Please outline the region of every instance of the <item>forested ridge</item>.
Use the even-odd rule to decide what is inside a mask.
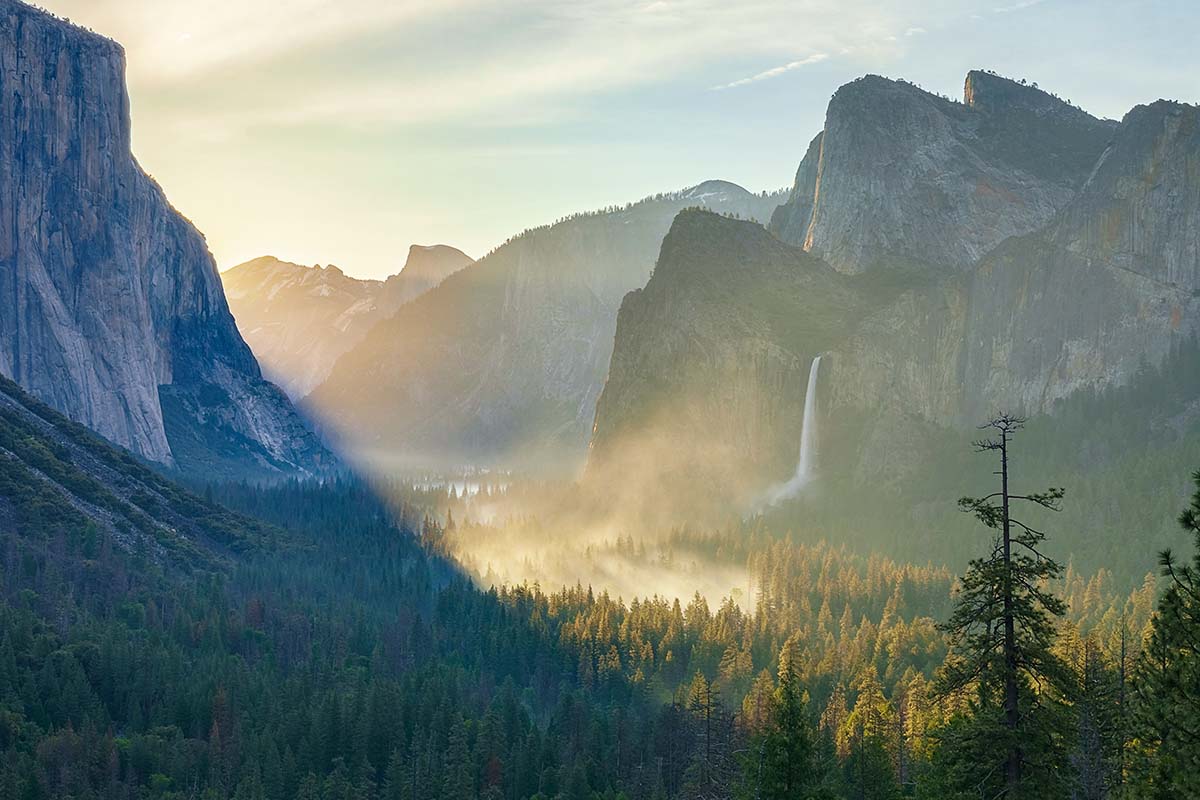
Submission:
[[[619,598],[583,585],[554,592],[530,584],[481,591],[448,556],[450,542],[478,526],[453,519],[428,491],[389,505],[360,483],[209,486],[198,496],[158,477],[37,406],[59,440],[9,408],[5,416],[0,578],[0,797],[7,798],[531,798],[855,798],[996,796],[1003,754],[993,665],[956,684],[952,670],[973,654],[954,624],[996,563],[986,555],[988,534],[963,517],[962,530],[985,555],[963,578],[938,565],[917,566],[775,534],[761,517],[744,530],[676,533],[663,545],[746,566],[749,592],[735,599]],[[1013,797],[1183,797],[1196,790],[1198,566],[1163,557],[1169,575],[1127,594],[1108,575],[1047,568],[1030,587],[1065,613],[1047,616],[1039,664],[1053,664],[1053,681],[1021,683],[1021,726],[1038,746]],[[145,523],[107,529],[64,505],[64,484]],[[123,475],[125,489],[154,488],[141,513],[84,473],[85,453]],[[655,558],[631,537],[616,544],[631,559]],[[1194,537],[1200,494],[1181,521]],[[177,529],[163,523],[186,513],[199,522]]]

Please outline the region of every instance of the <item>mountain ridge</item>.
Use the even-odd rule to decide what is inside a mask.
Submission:
[[[1115,123],[1099,120],[1037,89],[977,70],[967,74],[963,103],[940,97],[907,82],[870,74],[838,88],[829,104],[824,128],[803,159],[788,203],[775,214],[771,230],[786,241],[812,251],[843,271],[931,266],[942,269],[964,269],[1005,238],[1040,228],[1069,200],[1104,147]],[[871,214],[872,225],[861,225],[861,214]]]
[[[359,342],[372,327],[473,260],[455,248],[444,245],[423,246],[412,245],[402,271],[383,280],[353,278],[334,265],[305,266],[265,256],[234,266],[220,275],[240,331],[272,379],[294,400],[300,400],[327,377],[338,357]]]
[[[723,491],[723,501],[746,509],[759,489],[788,476],[796,458],[804,383],[813,357],[822,355],[818,398],[845,455],[839,465],[857,480],[899,480],[923,468],[919,431],[957,430],[974,424],[1001,408],[1035,417],[1055,414],[1060,403],[1082,392],[1103,392],[1128,385],[1148,366],[1155,369],[1200,332],[1200,235],[1188,221],[1200,216],[1200,116],[1194,106],[1164,101],[1134,108],[1114,127],[1029,86],[973,72],[966,93],[975,105],[1014,105],[1000,95],[1015,93],[1020,114],[995,124],[999,133],[1023,123],[1037,129],[1020,140],[1067,137],[1046,152],[1072,154],[1073,164],[1056,161],[1042,171],[1077,186],[1036,228],[1005,237],[975,260],[953,263],[937,257],[830,265],[849,280],[846,324],[796,332],[761,325],[763,309],[773,303],[797,320],[812,316],[812,300],[774,266],[779,245],[740,233],[738,271],[693,268],[703,258],[730,259],[727,245],[712,245],[725,223],[705,215],[679,216],[646,289],[628,295],[620,312],[609,379],[599,400],[587,473],[611,492],[630,474],[634,497],[655,479],[686,487],[692,477],[708,487],[701,501]],[[775,212],[771,226],[782,242],[816,258],[823,255],[811,236],[795,242],[795,213],[803,214],[804,189],[828,176],[813,168],[814,154],[827,171],[835,126],[810,143],[788,202]],[[952,126],[943,113],[970,114],[966,107],[884,79],[869,79],[852,90],[867,98],[885,93],[917,99],[938,113],[923,116],[940,131]],[[638,441],[676,442],[679,452],[652,449],[664,465],[660,474],[639,468]],[[887,170],[875,175],[877,193],[903,197],[911,175]],[[1074,138],[1082,120],[1090,148],[1103,133],[1104,146],[1083,170]],[[717,470],[694,466],[713,462],[693,452],[693,441],[719,456]],[[1047,115],[1066,117],[1067,127],[1044,126]],[[723,407],[742,407],[744,419],[729,419]],[[855,426],[855,434],[838,433],[838,419]],[[873,218],[869,194],[858,214]],[[714,354],[744,348],[740,360]],[[702,507],[684,488],[685,507]],[[1001,220],[994,230],[1026,228]],[[694,237],[694,244],[681,246],[675,235]],[[623,458],[618,441],[629,442],[630,456]],[[942,155],[961,166],[956,149]],[[762,288],[747,294],[747,282]],[[684,427],[678,417],[693,414]]]
[[[663,238],[678,210],[700,204],[765,220],[778,202],[778,195],[753,194],[731,183],[709,181],[675,192],[656,195],[628,205],[567,217],[553,224],[527,229],[402,309],[341,358],[328,379],[307,400],[364,451],[447,465],[540,461],[574,469],[583,459],[597,399],[607,373],[618,307],[625,293],[646,283]]]
[[[125,552],[145,551],[153,561],[165,566],[188,569],[216,567],[233,554],[252,549],[274,536],[268,527],[232,513],[194,495],[150,469],[127,452],[120,451],[83,426],[73,422],[21,390],[17,384],[0,375],[0,525],[34,538],[50,537],[63,530],[73,536],[107,538]]]

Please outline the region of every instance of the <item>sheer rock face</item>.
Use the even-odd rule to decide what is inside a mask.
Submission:
[[[745,501],[765,475],[784,474],[795,467],[809,368],[814,357],[845,337],[849,325],[867,313],[867,302],[848,278],[802,250],[779,241],[757,224],[693,210],[680,213],[664,240],[658,266],[645,288],[629,293],[622,302],[609,376],[597,406],[587,471],[589,481],[631,491],[617,505],[654,495],[653,486],[676,496],[683,492],[694,498],[739,495]],[[673,475],[681,478],[679,486],[663,486]]]
[[[961,414],[963,396],[962,369],[968,301],[967,280],[953,278],[933,283],[921,282],[904,288],[898,295],[862,318],[851,335],[833,347],[825,375],[830,398],[829,409],[832,414],[841,409],[913,416],[945,424],[956,422]]]
[[[131,154],[128,100],[124,83],[124,54],[119,46],[13,0],[0,0],[0,315],[0,370],[60,411],[150,460],[188,471],[205,448],[244,445],[244,453],[224,452],[218,456],[268,471],[312,470],[329,458],[283,395],[261,378],[257,363],[236,330],[203,237],[169,205],[160,187],[141,170]],[[191,409],[164,420],[162,388],[167,387],[174,409]],[[188,457],[180,458],[173,437],[181,437]]]
[[[427,247],[413,245],[403,270],[385,281],[361,280],[345,275],[337,266],[313,267],[284,262],[268,255],[226,270],[221,276],[227,298],[240,330],[269,377],[295,399],[303,398],[328,376],[338,358],[362,340],[370,328],[472,261],[458,249],[442,245]]]
[[[1200,334],[1200,108],[1162,101],[1130,111],[1078,180],[1078,188],[1038,230],[1008,238],[975,262],[947,268],[835,270],[800,249],[711,215],[680,215],[666,240],[656,273],[644,290],[628,294],[620,313],[609,378],[598,406],[588,474],[608,479],[605,491],[660,486],[663,497],[692,481],[742,504],[771,482],[783,479],[794,469],[807,370],[814,354],[822,354],[819,396],[830,428],[845,420],[847,435],[864,437],[854,475],[920,470],[919,458],[891,458],[887,442],[911,441],[915,423],[948,428],[971,425],[1000,409],[1031,415],[1055,414],[1057,401],[1079,391],[1133,383],[1143,365],[1160,366],[1173,348]],[[995,88],[1027,98],[1029,114],[1062,113],[1069,123],[1058,133],[1070,137],[1081,113],[1008,81],[967,93],[973,104],[1014,102]],[[1057,153],[1058,180],[1080,174],[1071,148],[1048,142],[1038,156]],[[876,216],[869,196],[857,215],[866,230]],[[950,124],[941,112],[923,117],[935,134]],[[779,234],[789,230],[786,205],[775,214],[773,227]],[[813,147],[828,155],[832,128]],[[693,494],[684,506],[690,512],[697,502]],[[702,442],[704,459],[690,446]],[[806,163],[797,182],[805,185]]]
[[[1004,244],[979,265],[971,291],[968,349],[964,381],[969,390],[966,413],[977,416],[999,403],[1037,413],[1051,410],[1053,402],[1081,388],[1128,384],[1143,363],[1159,365],[1172,348],[1200,330],[1200,108],[1161,101],[1131,110],[1075,200],[1042,232]]]
[[[473,263],[471,258],[458,249],[445,245],[422,246],[411,245],[405,265],[401,272],[388,278],[383,284],[380,305],[384,310],[384,315],[388,316],[401,306],[440,284],[446,278]]]
[[[773,214],[768,228],[785,242],[800,246],[807,240],[808,231],[812,218],[814,200],[816,196],[818,170],[820,165],[823,134],[819,132],[811,141],[798,168],[794,184],[786,202],[778,207]]]
[[[682,209],[698,205],[764,221],[782,198],[776,195],[756,195],[728,182],[710,181],[682,192],[650,198],[626,207],[577,216],[520,234],[477,262],[450,277],[382,323],[338,361],[328,379],[309,399],[363,450],[422,463],[514,463],[576,467],[584,457],[598,397],[609,367],[620,302],[626,293],[645,284],[672,219]]]
[[[1071,198],[1111,135],[1112,123],[1099,120],[1040,91],[981,71],[967,75],[964,103],[955,103],[908,84],[870,75],[839,88],[828,106],[825,130],[805,154],[790,201],[776,213],[771,229],[781,238],[821,256],[841,272],[854,273],[876,268],[934,267],[945,270],[966,270],[1002,240],[1040,228]]]
[[[755,225],[694,211],[679,215],[666,238],[655,273],[644,289],[628,294],[621,308],[609,377],[598,404],[587,470],[588,481],[633,503],[644,497],[684,498],[688,514],[713,501],[726,500],[743,507],[754,504],[765,486],[785,478],[796,469],[807,383],[813,358],[822,355],[818,394],[823,420],[866,411],[891,423],[915,416],[945,421],[958,418],[962,402],[961,382],[968,281],[964,276],[896,276],[891,273],[845,275],[803,249],[784,243]]]

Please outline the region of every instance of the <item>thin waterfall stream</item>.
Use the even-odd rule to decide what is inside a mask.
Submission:
[[[799,457],[795,473],[789,480],[772,488],[766,495],[766,505],[774,505],[796,495],[808,485],[815,478],[819,433],[817,387],[822,356],[817,355],[811,363],[803,411]]]

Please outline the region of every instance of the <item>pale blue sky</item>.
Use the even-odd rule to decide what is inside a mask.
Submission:
[[[136,155],[164,186],[174,204],[204,231],[222,269],[266,252],[304,263],[336,263],[351,274],[377,278],[399,269],[410,243],[449,243],[477,256],[520,230],[565,215],[721,177],[755,190],[788,185],[808,141],[820,129],[829,95],[840,85],[868,71],[911,80],[933,91],[960,97],[965,71],[978,67],[1027,78],[1101,116],[1119,117],[1134,104],[1163,97],[1198,102],[1200,3],[1189,0],[917,0],[886,2],[858,0],[443,0],[153,0],[41,0],[41,5],[121,41],[128,53]]]

